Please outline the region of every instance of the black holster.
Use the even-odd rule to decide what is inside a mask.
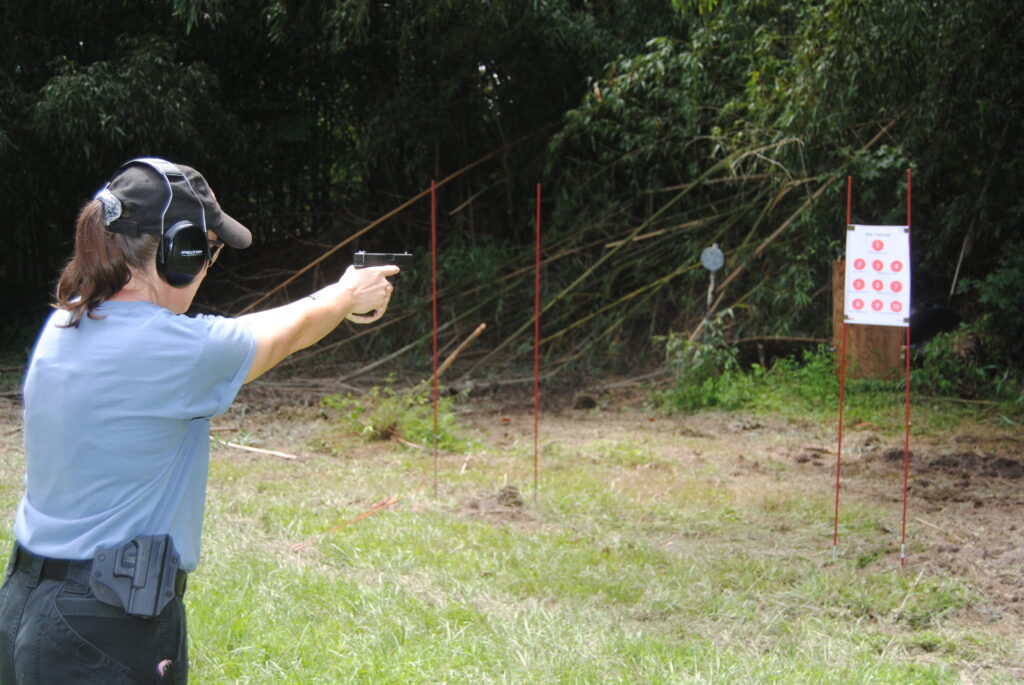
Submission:
[[[158,616],[176,593],[176,581],[180,560],[170,535],[162,534],[137,537],[115,548],[97,550],[94,556],[90,578],[90,587],[97,599],[105,603],[123,608],[127,614],[138,617],[151,618]]]

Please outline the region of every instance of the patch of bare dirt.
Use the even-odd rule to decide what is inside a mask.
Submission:
[[[912,572],[940,576],[950,574],[966,579],[986,596],[972,620],[1002,627],[1017,634],[1024,630],[1024,441],[1024,430],[1017,426],[968,425],[940,435],[921,436],[911,432],[907,476],[907,568]],[[743,488],[770,491],[782,468],[788,485],[814,493],[834,493],[838,450],[836,425],[747,416],[740,413],[712,413],[669,417],[643,408],[640,388],[632,391],[571,393],[543,396],[540,429],[541,441],[573,445],[607,442],[657,444],[661,459],[711,463]],[[898,566],[902,513],[905,447],[900,425],[890,428],[888,438],[870,426],[854,426],[844,434],[840,474],[841,502],[863,501],[879,504],[893,512],[887,523],[880,524],[895,540],[892,552],[871,562],[879,568]],[[523,442],[533,435],[533,398],[523,390],[502,392],[476,400],[467,417],[496,450]],[[478,516],[513,519],[523,516],[517,508],[500,505],[494,493],[470,502],[466,508]],[[657,471],[657,462],[639,467]]]
[[[988,619],[994,621],[1004,616],[1024,625],[1024,522],[1020,521],[1024,506],[1024,435],[1019,431],[978,426],[965,428],[946,436],[915,438],[912,432],[909,456],[903,444],[891,444],[870,433],[852,438],[848,461],[844,447],[843,480],[846,487],[884,502],[902,503],[903,473],[907,470],[908,525],[919,529],[930,544],[916,553],[914,563],[968,578],[989,598]]]
[[[517,486],[513,485],[505,485],[494,493],[480,493],[466,500],[459,509],[459,515],[469,518],[517,524],[527,524],[533,521],[533,516],[525,507],[526,499]]]

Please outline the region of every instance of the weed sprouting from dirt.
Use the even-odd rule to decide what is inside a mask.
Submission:
[[[411,388],[397,389],[389,384],[383,386],[375,386],[361,396],[332,394],[323,398],[323,406],[336,411],[339,425],[348,432],[370,441],[398,440],[421,446],[434,445],[434,409],[430,393],[420,386]],[[460,436],[453,411],[451,398],[441,397],[437,406],[437,436],[439,448],[453,452],[461,452],[467,448],[467,441]]]

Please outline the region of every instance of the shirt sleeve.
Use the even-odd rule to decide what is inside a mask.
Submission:
[[[188,418],[208,418],[225,412],[230,406],[245,380],[255,356],[256,342],[249,328],[234,319],[216,316],[199,315],[193,320],[195,324],[206,329],[201,348],[197,356],[189,381],[183,391]]]

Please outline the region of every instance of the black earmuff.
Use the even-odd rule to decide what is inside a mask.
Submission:
[[[166,282],[175,287],[187,287],[201,272],[210,259],[209,244],[206,231],[187,220],[182,220],[165,229],[158,250],[156,260],[157,273]]]
[[[144,157],[134,159],[126,163],[122,168],[135,164],[145,165],[156,171],[162,178],[167,190],[167,197],[160,216],[160,238],[156,258],[156,269],[159,276],[170,285],[180,288],[186,287],[196,279],[211,259],[206,224],[205,209],[200,198],[185,173],[177,165],[160,158]],[[169,227],[165,225],[167,214],[174,200],[174,188],[170,177],[181,178],[198,207],[199,225],[190,220],[179,220]]]

